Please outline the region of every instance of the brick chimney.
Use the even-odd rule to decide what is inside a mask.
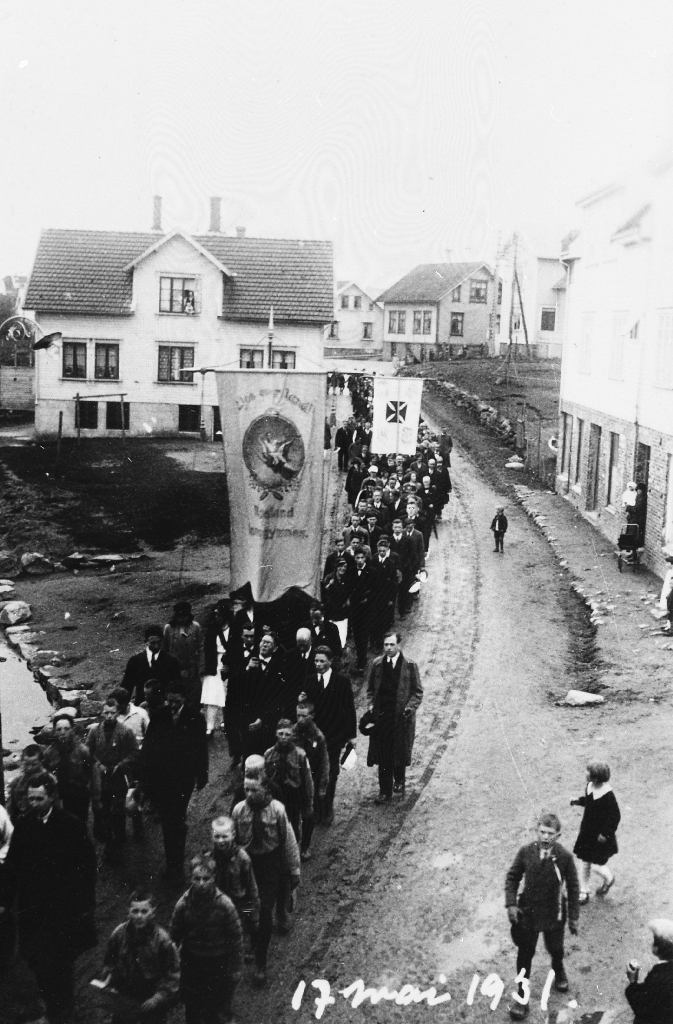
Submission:
[[[221,197],[210,197],[210,220],[209,233],[221,233]]]
[[[153,221],[152,230],[158,232],[162,232],[161,219],[161,214],[162,200],[160,196],[154,196],[153,201]]]
[[[237,226],[236,229],[236,233],[238,238],[244,238],[246,233],[246,228],[243,226]]]

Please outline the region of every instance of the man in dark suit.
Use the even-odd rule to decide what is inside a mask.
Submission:
[[[326,646],[330,648],[337,664],[342,653],[342,646],[338,628],[334,623],[325,619],[324,607],[320,602],[314,601],[309,610],[310,622],[311,641],[314,649],[320,646]]]
[[[407,542],[407,561],[402,567],[403,578],[400,589],[399,602],[399,614],[403,617],[408,613],[411,601],[409,594],[409,588],[413,583],[419,570],[425,566],[425,553],[422,533],[416,528],[415,524],[418,520],[417,516],[412,515],[405,522],[405,535]]]
[[[323,580],[328,576],[335,572],[337,562],[344,557],[344,553],[347,542],[344,537],[335,539],[335,549],[327,556],[324,567],[323,574]]]
[[[156,679],[165,686],[170,682],[181,679],[181,665],[177,659],[161,649],[163,638],[163,629],[157,625],[151,625],[145,629],[145,649],[128,660],[121,685],[128,691],[132,703],[140,705],[145,699],[144,686],[148,679]]]
[[[401,561],[398,555],[391,552],[389,537],[384,535],[378,540],[377,553],[370,563],[374,576],[371,598],[371,628],[370,637],[372,649],[381,650],[385,634],[393,627],[398,586],[402,580]]]
[[[353,432],[352,426],[349,430],[350,422],[346,421],[343,425],[338,428],[335,435],[335,446],[338,451],[338,467],[339,471],[346,471],[348,462],[348,451],[352,442]]]
[[[51,1022],[55,1024],[69,1020],[74,1001],[74,964],[78,955],[95,942],[94,927],[96,860],[93,847],[81,820],[58,807],[56,781],[47,772],[33,776],[28,785],[29,812],[18,818],[5,863],[3,905],[0,910],[3,915],[15,908],[18,928],[19,951],[34,973]]]
[[[410,765],[415,735],[416,711],[422,701],[423,693],[417,664],[405,658],[401,652],[401,634],[393,632],[384,638],[384,655],[373,660],[370,672],[367,690],[368,707],[375,717],[375,728],[370,738],[367,762],[369,766],[378,765],[379,794],[375,804],[389,804],[394,791],[404,795],[406,767]]]
[[[150,680],[146,686],[146,697],[150,715],[150,720],[137,764],[138,777],[143,791],[158,810],[162,826],[166,865],[165,875],[171,883],[177,884],[182,881],[187,830],[187,810],[194,788],[201,791],[208,782],[208,748],[205,720],[198,709],[186,704],[186,694],[183,682],[170,683],[165,701],[160,685]]]
[[[366,666],[370,627],[370,600],[373,581],[373,573],[370,566],[366,564],[366,557],[362,548],[356,548],[354,554],[354,564],[350,576],[351,589],[349,611],[349,621],[356,650],[357,661],[356,670],[359,674],[363,674]]]
[[[317,819],[330,826],[334,817],[333,806],[336,787],[340,769],[340,758],[343,747],[350,742],[355,748],[357,737],[357,721],[351,683],[349,679],[333,670],[333,654],[327,646],[320,646],[315,652],[315,674],[306,677],[304,695],[315,707],[314,720],[317,727],[324,735],[329,759],[329,781],[325,797],[316,800]]]
[[[224,711],[224,726],[233,768],[238,765],[242,752],[242,741],[241,736],[246,680],[246,670],[250,660],[256,656],[254,625],[243,625],[239,643],[231,641],[222,659],[227,671],[227,686]]]
[[[271,633],[265,633],[260,641],[258,656],[250,660],[246,672],[245,691],[243,697],[242,732],[242,755],[244,759],[252,754],[262,754],[274,744],[278,719],[288,717],[296,711],[296,695],[293,680],[288,677],[282,654],[278,651],[277,638]]]
[[[315,646],[312,639],[310,626],[304,626],[297,630],[296,637],[296,646],[288,651],[284,658],[283,672],[287,681],[291,686],[296,695],[302,691],[306,675],[312,673],[314,669]]]

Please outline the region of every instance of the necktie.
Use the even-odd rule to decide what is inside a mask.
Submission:
[[[318,673],[319,686],[323,688],[324,682],[324,678],[322,673]]]
[[[157,658],[157,654],[153,653],[151,659],[151,667],[154,668],[156,664]]]

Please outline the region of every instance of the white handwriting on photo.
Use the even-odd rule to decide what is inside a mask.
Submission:
[[[401,1006],[426,1002],[428,1006],[436,1006],[450,1001],[452,997],[449,992],[439,994],[434,986],[424,990],[406,983],[398,990],[385,987],[378,988],[366,987],[362,979],[358,979],[345,988],[335,990],[355,1009],[368,999],[372,1006],[384,1001],[389,1001]],[[472,1005],[478,989],[481,995],[491,999],[490,1009],[496,1011],[506,985],[497,974],[491,973],[481,983],[479,974],[474,974],[466,997],[466,1005]],[[331,992],[331,985],[326,979],[316,979],[310,984],[320,993],[315,998],[315,1018],[320,1020],[328,1006],[337,1002]],[[523,991],[520,995],[518,990],[511,993],[512,999],[522,1005],[528,1004],[530,997],[529,983],[522,970],[516,978],[515,983]],[[541,1010],[546,1011],[555,973],[550,969],[541,996]],[[306,988],[306,982],[302,980],[296,988],[291,1003],[293,1009],[297,1011],[301,1008]],[[446,983],[446,976],[440,973],[439,980],[442,985]]]

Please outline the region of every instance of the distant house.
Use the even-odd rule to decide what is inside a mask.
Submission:
[[[46,230],[41,236],[26,300],[45,332],[62,331],[63,340],[56,350],[40,351],[37,363],[36,428],[39,434],[56,431],[60,412],[64,412],[63,433],[75,433],[77,403],[82,434],[118,436],[123,426],[131,434],[198,433],[202,413],[209,436],[219,431],[219,412],[214,374],[191,374],[190,368],[206,366],[311,370],[322,361],[324,327],[333,320],[332,243],[250,238],[240,228],[236,238],[219,232],[219,207],[214,199],[211,203],[211,232],[195,237],[178,230],[162,233],[157,207],[153,233],[104,231]],[[270,342],[267,329],[271,306],[274,318],[274,336]]]
[[[581,229],[565,238],[562,257],[567,267],[567,319],[562,361],[557,489],[610,539],[616,542],[626,518],[621,498],[629,480],[645,485],[648,503],[643,517],[645,558],[649,567],[662,576],[666,570],[665,553],[673,553],[673,251],[673,161],[670,154],[630,180],[614,183],[584,198],[579,204],[583,215]]]
[[[518,272],[523,308],[516,289],[512,303],[512,344],[524,346],[526,342],[526,330],[532,354],[539,358],[561,358],[565,315],[566,273],[559,256],[540,256],[534,255],[519,261]],[[508,305],[508,297],[511,293],[511,270],[503,270],[502,274],[505,291],[505,304]],[[504,351],[509,342],[509,324],[502,324],[500,335],[500,353]]]
[[[368,293],[354,282],[342,280],[336,283],[334,303],[334,317],[325,336],[326,355],[334,356],[345,355],[356,352],[364,357],[381,356],[383,344],[383,308]]]
[[[449,357],[463,351],[488,352],[489,331],[492,327],[494,277],[487,263],[463,263],[421,264],[378,297],[384,308],[383,359],[397,358],[406,362]],[[502,297],[498,288],[498,308]]]

